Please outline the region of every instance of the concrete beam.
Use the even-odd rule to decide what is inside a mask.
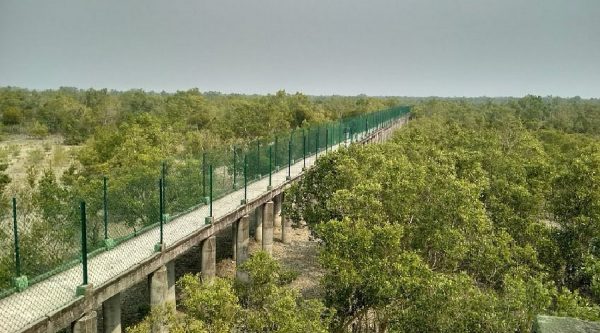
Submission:
[[[239,267],[247,260],[249,251],[248,249],[249,241],[249,217],[250,216],[246,215],[239,220],[237,224],[236,247],[237,251],[236,260],[236,276],[239,280],[243,281],[247,281],[248,277],[247,273],[240,270]]]
[[[122,333],[121,322],[121,293],[118,293],[104,302],[102,306],[103,322],[104,333]]]
[[[202,244],[201,254],[202,258],[201,264],[202,276],[204,280],[209,280],[213,278],[216,274],[216,243],[215,236],[211,236],[203,241]]]
[[[72,333],[97,333],[97,314],[95,311],[91,311],[75,322],[73,326]]]
[[[274,205],[273,201],[268,201],[264,206],[263,212],[262,231],[262,249],[268,253],[268,254],[272,254],[273,242],[273,232],[274,226],[273,228],[274,218],[273,219],[274,211]]]

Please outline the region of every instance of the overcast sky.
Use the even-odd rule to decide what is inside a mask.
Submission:
[[[0,0],[0,86],[16,86],[39,89],[65,86],[119,89],[141,88],[158,91],[172,91],[197,87],[202,91],[268,93],[283,89],[289,92],[301,91],[310,94],[445,96],[520,96],[530,93],[544,95],[600,97],[600,0],[236,0],[133,0]]]

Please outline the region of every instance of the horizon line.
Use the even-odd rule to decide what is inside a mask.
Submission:
[[[456,95],[452,96],[448,95],[384,95],[370,95],[365,93],[351,94],[334,93],[332,94],[325,93],[319,94],[306,93],[302,91],[289,91],[284,88],[279,89],[273,92],[243,92],[210,90],[202,90],[198,87],[192,87],[184,89],[163,89],[159,91],[158,89],[132,88],[121,89],[102,87],[89,87],[85,88],[67,85],[49,88],[31,88],[13,85],[1,85],[0,89],[18,89],[38,92],[53,91],[57,91],[61,89],[73,89],[81,91],[92,90],[106,90],[110,92],[123,93],[133,91],[140,91],[145,93],[158,94],[174,94],[180,92],[185,92],[195,90],[202,94],[211,94],[253,96],[270,96],[282,91],[289,95],[300,94],[311,97],[361,97],[384,98],[407,98],[430,99],[434,98],[451,99],[475,99],[479,98],[500,99],[519,99],[528,96],[538,96],[544,98],[552,98],[571,99],[578,98],[588,100],[595,100],[600,99],[600,96],[595,97],[575,95],[565,96],[567,95],[556,95],[550,94],[542,95],[534,93],[526,93],[520,96],[514,95],[497,95],[493,96],[487,95],[464,95],[460,96]]]

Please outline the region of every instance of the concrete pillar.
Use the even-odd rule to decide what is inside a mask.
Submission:
[[[97,333],[97,313],[94,311],[89,312],[91,313],[86,314],[81,318],[74,323],[72,331],[74,333]]]
[[[282,217],[283,221],[282,230],[282,242],[286,244],[290,243],[290,235],[292,230],[291,227],[291,220],[285,217]]]
[[[274,227],[281,227],[282,225],[281,213],[283,200],[283,193],[281,193],[273,198],[274,204]]]
[[[254,229],[254,227],[256,223],[256,218],[255,214],[256,210],[251,210],[253,211],[250,211],[248,215],[249,215],[249,225],[250,235],[253,235]]]
[[[173,259],[172,261],[166,264],[167,274],[167,294],[166,301],[175,304],[176,302],[176,295],[175,286],[176,282],[175,273],[175,262]]]
[[[236,277],[242,281],[247,281],[248,277],[247,273],[240,271],[239,267],[246,261],[248,257],[249,233],[249,216],[245,215],[237,222],[237,226],[236,231],[237,231],[236,242],[237,255],[236,256]]]
[[[153,272],[149,278],[150,290],[150,307],[159,307],[164,306],[167,300],[168,288],[168,274],[166,265],[163,265],[158,269],[154,272]],[[151,333],[166,333],[164,326],[158,322],[154,322],[151,329]]]
[[[261,242],[263,233],[262,234],[263,217],[264,205],[260,205],[260,206],[256,208],[255,214],[256,218],[255,239],[257,242]]]
[[[166,266],[161,266],[159,269],[152,273],[149,278],[150,290],[150,303],[151,307],[160,306],[166,302],[167,298],[168,283],[167,270]]]
[[[121,324],[121,293],[117,293],[117,294],[103,302],[102,306],[103,322],[104,333],[122,333]]]
[[[268,253],[268,254],[272,254],[273,242],[273,225],[274,221],[273,217],[274,213],[274,205],[273,201],[268,201],[264,206],[263,212],[262,233],[262,249]]]
[[[201,250],[202,254],[201,268],[202,272],[202,278],[206,281],[212,279],[216,274],[216,243],[215,236],[211,236],[203,241]]]
[[[232,224],[232,257],[233,261],[236,261],[237,251],[237,229],[238,223],[236,222]]]

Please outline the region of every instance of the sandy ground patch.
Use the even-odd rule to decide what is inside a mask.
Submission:
[[[322,297],[323,291],[319,283],[323,275],[323,271],[318,262],[317,257],[318,252],[317,250],[318,244],[310,236],[310,232],[307,226],[291,229],[290,244],[283,244],[281,241],[281,228],[275,228],[274,232],[273,257],[279,261],[283,267],[297,271],[299,274],[296,280],[291,283],[291,287],[300,291],[303,297],[310,299]],[[229,258],[221,260],[217,264],[217,275],[223,277],[233,277],[235,274],[235,262]],[[251,254],[259,250],[262,245],[251,237],[249,247],[249,251]]]

